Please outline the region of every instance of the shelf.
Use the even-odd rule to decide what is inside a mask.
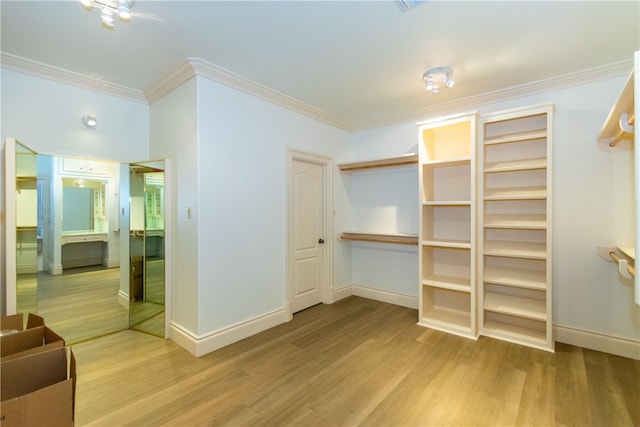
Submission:
[[[543,300],[503,294],[498,293],[486,292],[484,299],[484,309],[490,311],[503,314],[541,321],[546,321],[546,302]]]
[[[546,275],[545,271],[536,271],[521,269],[504,267],[486,266],[484,270],[484,283],[490,283],[544,291],[546,290]]]
[[[466,336],[471,333],[470,328],[471,321],[469,312],[442,307],[434,307],[423,315],[420,323],[421,325],[449,332],[458,333],[462,333]]]
[[[547,340],[545,331],[527,328],[501,322],[486,320],[484,326],[485,335],[502,338],[512,338],[509,340],[520,344],[524,341],[529,341],[535,343],[543,349],[547,350],[546,345]]]
[[[424,246],[440,247],[447,248],[470,249],[471,245],[469,241],[457,240],[451,240],[439,239],[437,240],[423,240],[421,244]]]
[[[361,241],[397,244],[414,245],[418,244],[418,235],[400,234],[372,233],[354,232],[343,232],[340,236],[340,240]]]
[[[635,248],[633,247],[629,247],[617,246],[617,249],[621,252],[626,256],[631,259],[635,261]]]
[[[444,207],[449,206],[456,207],[454,206],[464,207],[468,207],[472,204],[470,200],[464,200],[460,201],[454,200],[449,201],[443,200],[433,200],[431,201],[426,201],[422,203],[424,207],[425,206]]]
[[[440,167],[457,166],[468,165],[472,162],[470,157],[461,157],[457,158],[443,159],[426,161],[422,164],[426,167]]]
[[[537,200],[546,199],[547,195],[546,186],[538,186],[534,187],[514,187],[496,188],[486,189],[484,195],[484,200]]]
[[[493,256],[509,257],[535,259],[546,259],[546,243],[528,242],[509,241],[489,240],[485,240],[484,249],[484,255]]]
[[[405,166],[418,164],[418,154],[409,154],[401,156],[390,158],[366,161],[360,162],[339,164],[338,167],[342,173],[347,173],[370,169]]]
[[[491,137],[485,138],[484,144],[487,145],[501,144],[508,143],[524,141],[547,138],[547,133],[544,129],[542,130],[537,130],[525,132],[502,135],[495,137]]]
[[[485,164],[484,171],[486,173],[491,173],[506,172],[524,170],[545,169],[547,166],[547,162],[546,158],[535,158],[531,159],[527,159],[506,161],[494,162]]]
[[[609,114],[605,121],[597,138],[597,142],[609,144],[620,134],[620,123],[621,115],[625,114],[630,118],[634,113],[634,77],[635,71],[632,71],[628,79],[624,88],[616,102],[611,109]],[[638,54],[636,54],[637,59]]]
[[[484,218],[484,228],[491,228],[514,229],[546,229],[547,223],[545,214],[532,214],[528,215],[516,214],[511,215],[509,214],[487,214]]]
[[[461,292],[469,293],[471,291],[469,278],[465,278],[435,274],[427,277],[421,282],[425,286],[433,287]]]

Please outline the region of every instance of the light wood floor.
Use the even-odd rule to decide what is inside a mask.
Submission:
[[[334,304],[316,306],[295,315],[293,320],[197,359],[172,342],[129,330],[73,346],[78,364],[76,426],[245,425],[297,426],[453,426],[636,426],[640,425],[640,362],[558,343],[554,354],[486,338],[473,341],[416,326],[417,312],[413,310],[356,297],[350,297]]]

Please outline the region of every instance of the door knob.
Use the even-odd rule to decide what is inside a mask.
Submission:
[[[324,243],[324,239],[320,238],[318,241],[319,244],[323,244]]]

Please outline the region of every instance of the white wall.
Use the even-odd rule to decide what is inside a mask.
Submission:
[[[171,296],[170,321],[182,328],[196,335],[198,330],[198,300],[199,296],[198,261],[198,242],[201,237],[199,229],[201,219],[197,213],[199,204],[198,189],[201,184],[198,178],[198,158],[199,154],[197,120],[197,78],[194,77],[157,101],[150,106],[150,156],[154,159],[170,159],[173,171],[165,184],[165,194],[172,195],[171,204],[165,208],[170,211],[171,222],[164,226],[174,236],[170,254],[169,262],[173,269],[171,275]],[[189,208],[192,213],[191,218],[187,217]]]
[[[348,146],[349,134],[301,115],[207,79],[199,78],[198,92],[199,144],[199,228],[198,257],[199,287],[198,304],[200,333],[217,330],[275,310],[283,309],[286,301],[285,288],[286,280],[286,159],[287,147],[332,158],[338,157]],[[338,287],[345,284],[344,266],[335,265],[334,285]],[[335,209],[343,215],[345,210],[344,197],[339,188],[335,195]],[[338,250],[335,257],[342,258]]]
[[[640,341],[640,308],[633,303],[631,283],[619,276],[615,265],[597,256],[597,246],[614,242],[630,242],[633,238],[633,165],[630,151],[606,152],[598,148],[595,139],[611,107],[620,93],[627,78],[621,77],[496,104],[477,107],[479,114],[549,102],[555,103],[553,164],[554,182],[553,211],[554,325],[560,330],[562,339],[567,340],[584,332],[594,338],[600,335],[611,338],[620,337],[628,344],[637,345]],[[417,130],[414,122],[354,133],[352,145],[352,156],[357,160],[400,155],[410,150],[417,142]],[[392,269],[386,275],[382,269],[372,282],[362,284],[398,293],[407,293],[407,277],[398,276]],[[401,258],[398,254],[386,253],[380,248],[376,253],[367,254],[369,262],[355,262],[359,255],[354,254],[352,277],[370,277],[367,269],[390,256]],[[384,201],[376,192],[375,186],[363,187],[358,190],[365,195],[355,196],[352,188],[352,200],[369,197]],[[408,196],[416,191],[411,182],[397,189]],[[417,257],[408,251],[403,262],[407,263]],[[353,225],[362,219],[352,219]],[[418,288],[416,278],[414,288]]]
[[[4,160],[4,143],[6,138],[11,137],[39,153],[45,154],[73,156],[126,162],[146,159],[148,151],[148,106],[143,104],[48,80],[23,73],[1,69],[1,146]],[[81,117],[88,113],[95,114],[98,119],[98,126],[92,130],[88,129],[82,124]],[[4,217],[6,210],[4,192],[4,183],[0,188],[0,217]],[[2,278],[2,312],[6,307],[4,303],[5,278],[3,273]],[[5,229],[5,221],[0,222],[0,238],[4,243]],[[4,182],[4,161],[0,165],[0,176]],[[0,264],[4,272],[4,255]]]

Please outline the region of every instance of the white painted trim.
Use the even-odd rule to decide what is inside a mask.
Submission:
[[[51,275],[58,275],[63,273],[63,268],[61,264],[54,264],[50,263],[49,266],[49,271]]]
[[[130,100],[136,102],[147,103],[142,91],[115,84],[105,80],[71,71],[4,52],[0,52],[0,62],[3,68],[28,74],[38,77],[63,83]]]
[[[117,299],[119,304],[128,310],[129,310],[129,295],[125,292],[123,290],[119,290],[117,294]]]
[[[6,138],[4,151],[5,185],[5,219],[4,223],[5,231],[5,295],[5,306],[0,308],[3,314],[8,315],[16,314],[17,302],[17,287],[16,245],[17,237],[16,226],[17,222],[15,205],[16,206],[16,140],[13,138]]]
[[[197,357],[201,356],[238,341],[288,321],[287,311],[283,308],[229,326],[203,335],[198,335],[181,326],[175,322],[170,322],[170,327],[169,338],[188,351]]]
[[[351,289],[352,295],[366,298],[387,303],[418,310],[418,297],[410,296],[364,286],[360,285],[352,284]]]
[[[164,318],[165,323],[164,332],[164,338],[170,337],[170,323],[172,316],[173,286],[173,263],[174,263],[172,247],[173,247],[173,212],[171,208],[173,204],[174,196],[177,190],[172,186],[173,180],[173,166],[170,158],[164,158],[164,184],[165,188],[164,199],[165,206],[164,213],[164,222],[165,220],[164,235],[165,267],[165,295]]]
[[[119,268],[120,266],[120,258],[106,258],[103,264],[105,267],[110,268]]]
[[[333,296],[333,301],[335,302],[353,295],[352,291],[352,287],[351,285],[347,285],[342,287],[334,289]]]
[[[285,306],[289,321],[293,316],[292,302],[293,298],[293,266],[291,249],[294,245],[292,241],[293,237],[293,225],[291,219],[293,215],[292,184],[293,161],[304,161],[322,166],[323,172],[323,191],[325,243],[325,249],[323,263],[324,285],[321,291],[322,302],[329,304],[334,302],[333,273],[333,241],[331,237],[333,233],[333,176],[334,164],[331,158],[300,151],[286,147],[286,211],[287,215],[286,238],[286,276],[285,293],[286,297]]]
[[[583,330],[565,326],[553,325],[555,340],[559,342],[599,351],[633,359],[640,360],[640,341],[626,338],[607,335],[598,332]]]
[[[152,103],[194,76],[199,75],[330,125],[348,131],[357,131],[415,120],[420,120],[431,116],[449,114],[480,106],[598,81],[604,79],[628,75],[633,66],[633,59],[617,62],[597,67],[468,97],[458,100],[435,104],[424,108],[381,116],[372,120],[350,123],[335,115],[276,91],[228,70],[199,58],[188,58],[165,77],[142,92],[111,83],[89,76],[23,58],[0,51],[0,64],[4,68],[21,72],[139,102]]]

